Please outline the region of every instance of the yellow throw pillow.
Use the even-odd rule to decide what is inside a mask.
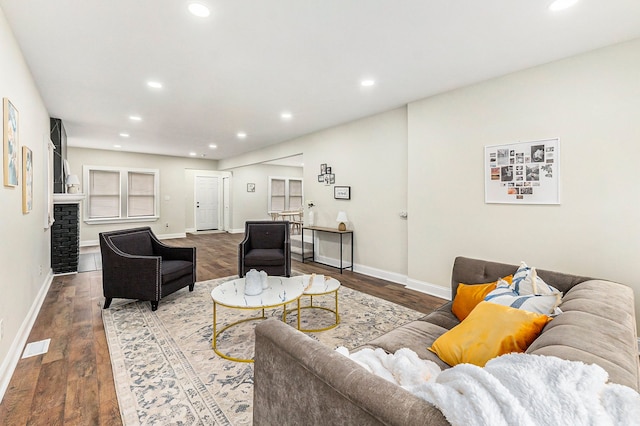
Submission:
[[[479,303],[492,291],[496,288],[498,281],[482,284],[467,284],[459,283],[452,306],[452,312],[460,321],[464,320],[475,307]],[[510,285],[514,276],[510,275],[501,279],[505,280]]]
[[[524,352],[527,348],[538,336],[546,324],[552,319],[548,316],[484,301],[478,304],[465,320],[438,338],[429,349],[445,362],[452,366],[462,363],[469,363],[482,367],[491,359],[504,354],[515,352]]]

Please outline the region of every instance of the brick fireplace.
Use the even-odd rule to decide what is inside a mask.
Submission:
[[[80,203],[84,198],[84,194],[54,194],[54,221],[51,232],[51,266],[54,274],[58,274],[73,273],[77,272],[79,255],[79,235]]]

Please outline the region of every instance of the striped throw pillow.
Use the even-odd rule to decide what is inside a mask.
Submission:
[[[498,287],[485,296],[485,301],[541,314],[549,315],[553,314],[555,310],[561,301],[561,292],[551,294],[539,295],[530,294],[526,295],[515,292],[512,287]]]

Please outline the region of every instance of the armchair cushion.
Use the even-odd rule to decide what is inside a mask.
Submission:
[[[191,262],[180,260],[163,260],[161,264],[161,270],[162,280],[163,284],[173,281],[190,274],[193,272],[193,265]]]
[[[246,266],[275,266],[284,264],[284,251],[281,249],[251,249],[244,257],[244,262]]]

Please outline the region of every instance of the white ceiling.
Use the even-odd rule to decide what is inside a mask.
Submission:
[[[193,152],[211,159],[227,158],[362,117],[389,110],[421,98],[600,47],[640,37],[640,0],[582,0],[571,9],[554,13],[546,9],[552,0],[215,0],[200,0],[212,8],[210,18],[197,18],[187,13],[188,0],[0,0],[0,4],[28,63],[50,115],[64,120],[70,146],[114,149],[114,144],[122,144],[121,150],[182,156]],[[358,84],[363,77],[376,79],[376,85],[365,89]],[[145,86],[148,80],[161,81],[165,87],[158,91]],[[286,109],[294,115],[290,121],[282,121],[279,114]],[[143,117],[141,122],[132,122],[128,117],[133,114]],[[242,141],[235,136],[240,130],[249,135]],[[126,139],[119,136],[122,131],[131,135]],[[214,150],[208,147],[212,142],[219,147]]]

